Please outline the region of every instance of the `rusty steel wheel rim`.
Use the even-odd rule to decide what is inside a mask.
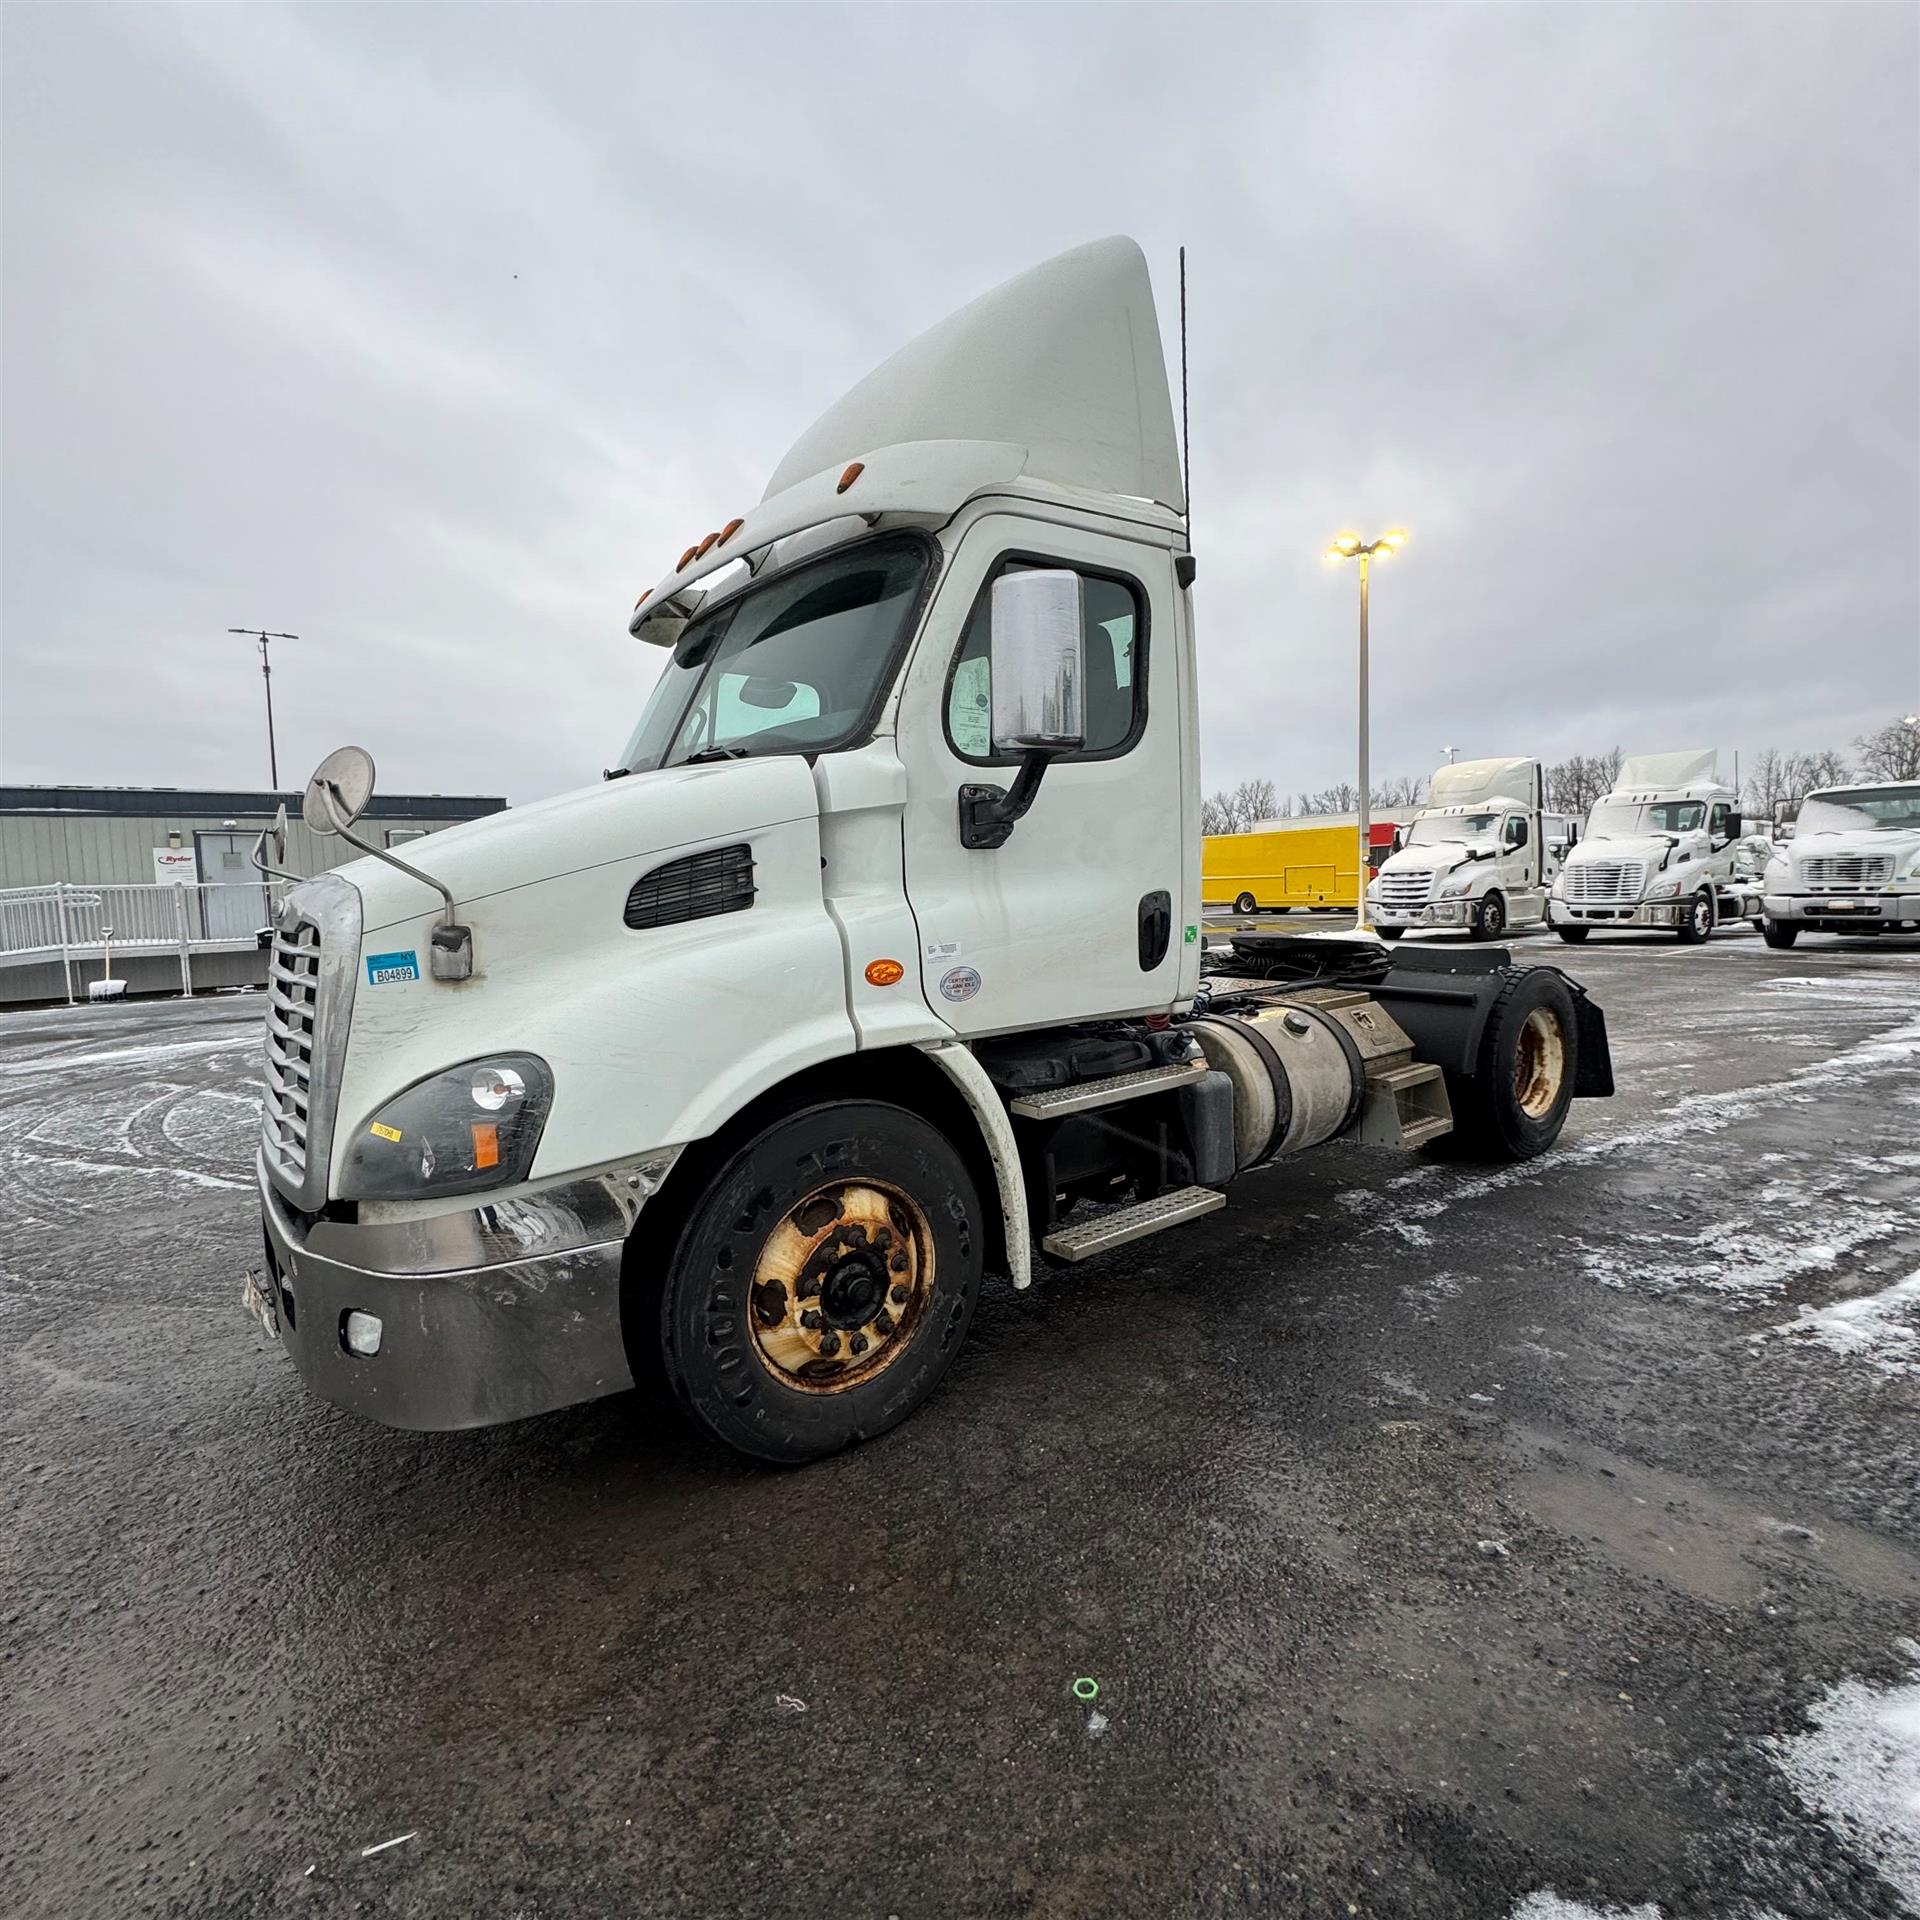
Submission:
[[[790,1208],[764,1242],[754,1268],[746,1310],[755,1356],[785,1385],[820,1394],[842,1393],[881,1374],[910,1345],[933,1292],[934,1254],[931,1226],[922,1208],[902,1190],[877,1180],[858,1178],[821,1184]]]
[[[1513,1079],[1515,1098],[1522,1111],[1530,1118],[1541,1119],[1552,1111],[1560,1095],[1566,1069],[1565,1037],[1560,1023],[1546,1007],[1534,1008],[1522,1026],[1516,1050]]]

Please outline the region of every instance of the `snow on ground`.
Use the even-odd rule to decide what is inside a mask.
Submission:
[[[1914,1665],[1909,1684],[1883,1687],[1853,1679],[1842,1680],[1807,1710],[1813,1731],[1768,1741],[1772,1756],[1805,1804],[1817,1812],[1855,1854],[1867,1861],[1906,1899],[1920,1906],[1920,1642],[1903,1641],[1899,1649]]]
[[[1796,1319],[1772,1330],[1777,1334],[1807,1338],[1849,1358],[1862,1359],[1887,1374],[1910,1373],[1920,1368],[1920,1271],[1871,1295],[1835,1302],[1822,1307],[1800,1306]]]

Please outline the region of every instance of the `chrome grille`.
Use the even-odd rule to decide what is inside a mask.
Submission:
[[[1803,883],[1813,891],[1834,891],[1878,886],[1892,879],[1894,863],[1892,855],[1838,855],[1809,857],[1801,862],[1800,873]]]
[[[268,1177],[298,1208],[316,1211],[326,1200],[333,1121],[343,1067],[361,944],[361,901],[356,887],[331,873],[301,885],[291,893],[279,916],[269,962],[263,1081],[261,1155]]]
[[[276,932],[269,965],[263,1112],[263,1145],[270,1164],[293,1186],[305,1187],[311,1115],[315,1030],[318,1007],[322,932],[316,922],[302,915],[285,917]]]
[[[1563,872],[1563,898],[1571,904],[1634,904],[1641,898],[1646,883],[1646,863],[1641,860],[1595,860],[1568,865]]]
[[[1434,875],[1430,870],[1386,871],[1379,876],[1378,905],[1397,910],[1425,905],[1433,891]]]

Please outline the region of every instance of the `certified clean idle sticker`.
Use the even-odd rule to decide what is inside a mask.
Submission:
[[[940,978],[939,989],[943,997],[951,1002],[966,1002],[977,994],[982,984],[980,974],[972,967],[963,965],[951,968]]]
[[[366,960],[367,977],[370,984],[375,986],[419,979],[420,975],[416,949],[369,955]]]

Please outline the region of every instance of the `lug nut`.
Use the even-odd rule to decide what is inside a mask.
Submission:
[[[897,1273],[905,1272],[909,1265],[907,1256],[904,1251],[893,1254],[890,1264],[891,1270]]]
[[[876,1336],[883,1339],[893,1334],[897,1325],[890,1315],[883,1311],[876,1316],[872,1324]]]
[[[884,1250],[890,1246],[892,1241],[892,1235],[889,1229],[883,1227],[876,1230],[873,1236],[873,1244],[878,1248]]]
[[[816,1271],[803,1276],[796,1290],[798,1298],[811,1300],[819,1295],[822,1285],[822,1278]]]
[[[850,1353],[856,1356],[865,1353],[868,1343],[864,1334],[857,1332],[850,1336],[848,1344]]]
[[[890,1296],[891,1303],[897,1305],[904,1304],[909,1296],[909,1289],[902,1285],[896,1285],[891,1289]]]
[[[840,1337],[838,1333],[830,1330],[824,1334],[819,1343],[819,1352],[824,1356],[830,1357],[838,1353],[840,1346]]]
[[[810,1330],[818,1330],[823,1324],[823,1316],[819,1310],[808,1310],[800,1315],[800,1324]]]

